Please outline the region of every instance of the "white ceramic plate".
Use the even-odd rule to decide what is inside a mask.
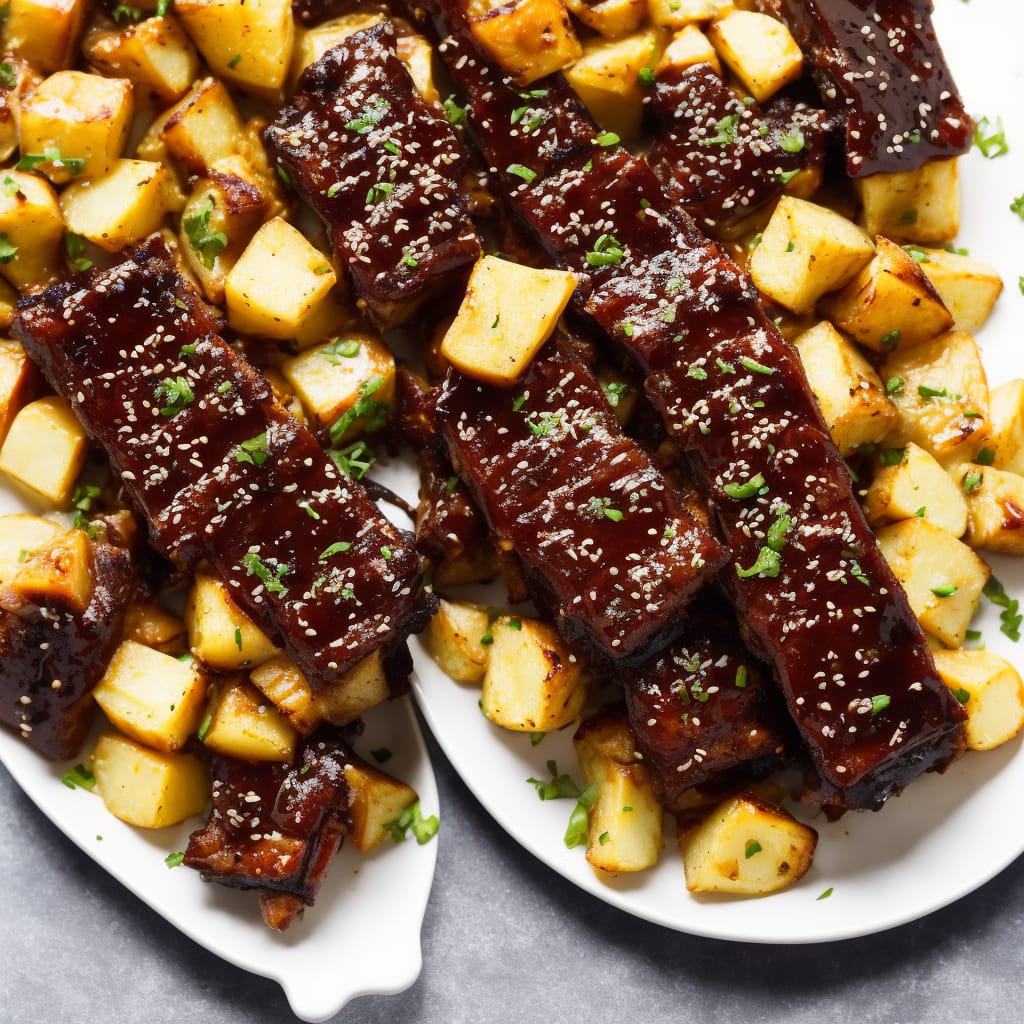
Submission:
[[[422,963],[420,932],[436,864],[438,837],[421,847],[411,836],[399,845],[388,842],[366,857],[346,845],[336,858],[314,906],[284,934],[273,933],[262,924],[255,894],[202,883],[197,873],[185,867],[169,869],[163,861],[168,852],[184,850],[190,832],[202,822],[198,818],[166,830],[148,831],[129,827],[108,814],[98,796],[62,785],[60,776],[80,758],[54,765],[42,759],[10,732],[0,728],[0,760],[34,803],[81,849],[182,932],[223,959],[280,983],[295,1014],[304,1021],[319,1022],[334,1016],[348,1001],[360,995],[394,993],[409,987],[419,975]],[[416,788],[426,815],[438,812],[438,794],[429,758],[408,697],[377,708],[366,716],[366,728],[355,748],[373,764],[368,752],[385,748],[394,752],[385,769]],[[8,490],[0,489],[0,513],[25,509],[23,504]]]
[[[572,805],[566,800],[540,802],[527,777],[548,778],[546,762],[551,759],[579,779],[568,730],[531,747],[529,736],[498,730],[480,715],[477,689],[459,686],[441,674],[417,643],[416,696],[440,745],[480,802],[519,843],[564,877],[603,900],[637,916],[685,932],[735,940],[790,943],[823,941],[873,933],[922,916],[976,889],[1024,852],[1024,817],[1016,812],[1024,782],[1024,756],[1019,739],[989,754],[970,753],[941,776],[926,776],[876,814],[850,814],[835,824],[814,820],[821,836],[813,868],[795,887],[783,893],[756,900],[693,897],[685,891],[680,857],[670,841],[659,866],[647,873],[600,882],[584,859],[584,848],[566,849],[561,841]],[[1002,116],[1011,148],[1009,155],[987,161],[975,150],[962,161],[963,228],[957,244],[999,268],[1007,285],[995,315],[979,334],[992,383],[1024,374],[1019,329],[1024,309],[1018,278],[1024,275],[1024,221],[1009,211],[1009,203],[1024,192],[1024,62],[1018,41],[1024,36],[1024,11],[999,0],[938,0],[936,18],[939,33],[969,110],[975,115]],[[1000,633],[998,615],[984,600],[979,622],[986,644],[1024,669],[1024,645],[1015,645]],[[993,558],[995,572],[1010,594],[1024,598],[1024,564]]]

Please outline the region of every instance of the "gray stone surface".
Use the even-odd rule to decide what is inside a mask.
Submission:
[[[403,994],[357,998],[335,1018],[345,1024],[406,1024],[436,1020],[451,1024],[560,1024],[567,1021],[671,1022],[733,1024],[785,1021],[789,1024],[1008,1024],[1024,1017],[1024,873],[1019,862],[977,893],[923,920],[872,938],[795,948],[736,944],[685,936],[632,918],[573,887],[513,844],[475,801],[436,748],[432,749],[446,821],[438,868],[423,935],[425,962],[420,980]],[[24,797],[4,770],[0,769],[0,1024],[122,1024],[285,1024],[294,1019],[278,986],[225,964],[179,934],[78,851]]]

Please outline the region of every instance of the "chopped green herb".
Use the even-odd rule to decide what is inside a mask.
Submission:
[[[788,185],[800,172],[798,169],[786,171],[780,169],[775,171],[782,185]]]
[[[757,840],[748,840],[746,844],[744,853],[745,859],[749,859],[758,853],[762,852],[763,848]]]
[[[765,486],[765,479],[761,473],[757,473],[746,481],[742,483],[732,483],[726,484],[723,488],[724,493],[729,497],[738,500],[746,499],[755,495]]]
[[[202,721],[197,732],[197,737],[200,742],[204,741],[207,734],[212,723],[212,716],[208,713]]]
[[[775,373],[774,369],[763,364],[749,357],[740,357],[739,364],[749,371],[755,373],[762,375],[771,375]]]
[[[409,253],[404,251],[401,260],[402,264],[411,268],[414,268],[418,266],[418,260]]]
[[[707,371],[702,367],[692,363],[688,368],[687,373],[688,377],[698,380],[707,380],[708,376]]]
[[[569,821],[563,839],[565,846],[570,849],[586,843],[587,839],[589,816],[589,811],[597,797],[599,790],[597,783],[591,783],[579,794],[576,805],[570,815]]]
[[[455,101],[454,96],[450,95],[443,101],[443,107],[445,115],[449,122],[455,125],[465,123],[467,115],[466,108],[459,106]]]
[[[946,389],[936,389],[926,385],[919,385],[917,390],[918,395],[925,401],[930,401],[936,398],[948,398],[949,396]]]
[[[318,557],[319,560],[325,560],[337,554],[348,551],[351,547],[351,542],[340,541],[332,544],[322,551]]]
[[[339,365],[342,358],[353,358],[361,352],[361,342],[350,339],[335,338],[320,350],[320,356],[333,365]]]
[[[365,418],[366,422],[363,428],[365,433],[373,433],[384,426],[390,413],[389,405],[371,398],[385,383],[385,377],[378,375],[367,381],[360,387],[358,400],[332,424],[329,430],[330,441],[336,444],[358,420]]]
[[[280,563],[272,569],[264,563],[256,552],[248,552],[241,560],[243,567],[261,581],[269,593],[285,593],[287,589],[283,582],[283,578],[290,569],[289,565]]]
[[[395,843],[405,841],[410,830],[419,845],[423,845],[430,841],[437,833],[439,829],[439,819],[435,814],[424,819],[421,809],[420,801],[416,800],[393,821],[384,826]]]
[[[525,780],[536,788],[539,799],[543,801],[564,798],[574,798],[578,799],[582,791],[576,782],[567,774],[559,774],[556,761],[550,760],[545,763],[551,778],[545,781],[531,777]]]
[[[610,835],[608,831],[606,831],[601,833],[598,839],[599,844],[603,846],[607,844],[610,839]]]
[[[154,393],[155,398],[166,403],[160,410],[162,416],[170,417],[181,411],[195,400],[195,396],[185,376],[178,376],[173,378],[169,377],[162,380],[158,385]]]
[[[740,578],[747,578],[755,576],[760,576],[774,578],[778,576],[781,568],[781,559],[776,551],[768,547],[762,547],[759,551],[755,562],[745,570],[738,563],[734,563],[737,574]]]
[[[55,169],[65,169],[73,176],[79,174],[84,168],[86,162],[84,158],[62,157],[60,151],[56,148],[47,148],[42,155],[34,154],[26,154],[21,158],[16,166],[16,170],[35,171],[41,164],[48,163]]]
[[[522,631],[522,620],[515,618],[510,618],[506,624],[506,628],[516,631]]]
[[[643,67],[638,73],[637,77],[640,84],[646,87],[652,87],[655,83],[655,76],[653,68],[649,67]]]
[[[586,254],[586,263],[592,267],[601,267],[611,265],[617,266],[621,264],[625,254],[621,245],[613,235],[605,233],[600,235],[596,240],[593,249]]]
[[[232,381],[224,381],[216,388],[217,394],[224,395],[231,391],[233,386]]]
[[[893,466],[898,465],[903,461],[905,453],[905,449],[901,448],[891,448],[881,450],[878,454],[879,461],[882,466]]]
[[[1022,619],[1022,615],[1019,609],[1019,601],[1009,597],[1000,581],[995,576],[991,576],[983,588],[983,593],[991,603],[1002,609],[1000,614],[1001,630],[1006,636],[1015,642],[1019,642]]]
[[[285,185],[291,186],[291,181],[290,176],[283,166],[279,162],[275,168],[276,172]]]
[[[957,593],[958,588],[955,584],[947,583],[931,588],[931,592],[937,597],[944,598],[953,596]]]
[[[143,12],[140,8],[134,7],[119,3],[114,8],[112,12],[112,16],[115,22],[120,23],[123,21],[132,21],[136,22],[141,20]]]
[[[884,710],[891,702],[891,696],[883,694],[881,695],[876,695],[871,698],[871,715],[873,716]]]
[[[156,17],[162,17],[166,16],[174,0],[158,0],[156,8]]]
[[[834,890],[833,887],[829,887],[816,897],[816,901],[820,901],[828,898],[832,895]]]
[[[212,269],[216,257],[227,247],[228,239],[224,232],[209,232],[209,223],[215,207],[215,201],[212,195],[208,194],[203,201],[198,204],[193,213],[183,217],[182,226],[189,244],[198,255],[203,266],[207,269]]]
[[[905,381],[900,377],[890,377],[885,384],[885,394],[890,397],[895,397],[903,393]]]
[[[722,358],[718,357],[715,361],[717,368],[724,373],[735,374],[736,370],[734,365],[725,361]]]
[[[83,765],[79,763],[64,773],[61,778],[62,783],[70,789],[81,788],[90,791],[95,787],[96,781],[94,774]]]
[[[269,453],[268,440],[266,431],[242,442],[235,450],[235,462],[246,463],[258,466],[262,466],[267,460]]]
[[[700,140],[700,145],[725,145],[733,143],[736,139],[740,116],[737,112],[725,116],[715,123],[715,135]]]
[[[14,89],[17,85],[17,77],[11,64],[3,61],[0,65],[0,85],[7,89]]]
[[[994,123],[987,117],[982,117],[976,122],[973,141],[974,145],[986,159],[994,159],[1010,152],[1001,116],[997,116]]]
[[[961,486],[962,492],[966,495],[972,494],[981,487],[983,480],[983,474],[971,471],[965,474],[961,482]]]
[[[921,249],[908,245],[903,247],[906,252],[918,263],[927,263],[931,262],[929,255]]]
[[[916,209],[910,209],[903,211],[899,219],[900,223],[908,224],[917,222],[918,218],[918,213]]]
[[[953,687],[951,692],[961,705],[966,705],[970,699],[970,692],[960,687]]]
[[[168,854],[164,859],[165,865],[169,868],[174,868],[180,866],[183,862],[185,855],[183,851],[176,851]]]
[[[241,627],[236,627],[234,633],[234,639],[237,650],[242,651],[243,647],[243,640]]]
[[[235,55],[228,61],[227,66],[233,69],[238,66],[242,59],[242,55],[240,53]]]
[[[84,256],[85,248],[85,242],[82,236],[68,231],[65,235],[65,248],[72,266],[76,271],[81,272],[91,269],[95,264]]]
[[[741,664],[737,668],[735,676],[735,686],[742,689],[746,687],[748,679],[748,671],[747,666]]]
[[[344,185],[342,182],[335,182],[328,188],[326,193],[328,198],[333,198],[343,189]]]
[[[366,205],[378,205],[392,195],[395,187],[393,183],[383,182],[379,182],[372,185],[369,189],[366,196]]]
[[[974,460],[976,464],[984,466],[990,466],[994,463],[995,457],[995,451],[984,446],[976,455]]]
[[[374,99],[360,115],[346,123],[345,128],[360,135],[368,134],[376,124],[378,124],[390,107],[390,102],[379,96]]]
[[[786,152],[794,154],[800,152],[804,149],[806,142],[804,134],[799,128],[794,128],[793,130],[779,139],[779,146]]]
[[[629,388],[627,384],[620,382],[611,381],[602,383],[602,390],[610,407],[614,409],[618,407],[620,401]]]
[[[365,441],[359,440],[339,450],[329,450],[328,454],[339,469],[356,480],[361,480],[369,471],[377,460],[374,452]]]
[[[898,329],[889,332],[880,339],[880,346],[885,351],[892,351],[897,348],[901,340],[901,333]]]
[[[619,135],[611,131],[607,131],[598,135],[595,140],[597,144],[603,147],[608,147],[616,145],[621,142]]]
[[[12,262],[16,256],[19,250],[18,246],[13,245],[7,233],[0,233],[0,264],[6,265]]]
[[[1024,219],[1024,193],[1022,195],[1016,198],[1011,202],[1010,207],[1011,212],[1015,213],[1022,219]]]
[[[489,646],[493,644],[494,640],[493,634],[489,631],[480,637],[479,643],[485,646]]]
[[[382,148],[393,155],[400,156],[402,151],[398,144],[391,140],[387,140],[382,143]]]

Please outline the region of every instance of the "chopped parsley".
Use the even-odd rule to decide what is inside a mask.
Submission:
[[[794,128],[793,130],[779,139],[779,145],[785,152],[794,154],[800,152],[804,149],[806,142],[804,134],[799,128]]]
[[[377,205],[389,198],[392,194],[395,187],[393,183],[385,182],[379,182],[370,186],[365,199],[366,205]]]
[[[166,403],[160,410],[161,414],[166,417],[172,417],[189,405],[196,399],[186,377],[180,376],[164,378],[158,385],[154,393],[155,398]]]
[[[339,450],[330,450],[328,453],[335,464],[340,470],[355,479],[360,480],[369,472],[376,460],[375,454],[365,441],[359,440]]]
[[[994,123],[987,117],[981,117],[976,123],[974,133],[973,143],[985,159],[994,159],[1009,152],[1009,146],[1001,116],[996,116]]]
[[[72,267],[79,272],[89,270],[94,266],[93,262],[84,256],[85,250],[85,242],[82,236],[68,231],[65,235],[65,249]]]
[[[765,479],[761,473],[757,473],[746,481],[742,483],[728,483],[723,488],[724,493],[729,497],[739,501],[757,495],[765,486]]]
[[[889,397],[895,397],[903,393],[904,385],[904,380],[897,375],[888,379],[885,384],[885,394]]]
[[[586,254],[587,265],[593,267],[601,267],[611,265],[619,266],[623,260],[625,253],[621,245],[612,234],[604,233],[597,238],[594,244],[594,248]]]
[[[358,355],[361,350],[361,344],[358,340],[335,338],[320,350],[320,356],[333,365],[339,365],[341,358],[353,358]]]
[[[443,101],[443,109],[446,117],[451,124],[455,125],[465,123],[467,116],[467,112],[466,108],[458,105],[455,101],[454,96],[450,95]]]
[[[965,689],[958,687],[954,687],[950,690],[961,705],[966,705],[970,699],[970,693]]]
[[[961,490],[965,495],[969,495],[973,493],[981,487],[983,480],[983,474],[971,471],[966,473],[961,482]]]
[[[1001,630],[1007,637],[1015,642],[1020,641],[1020,632],[1022,621],[1022,615],[1019,609],[1019,601],[1009,597],[1001,583],[995,576],[991,576],[983,588],[983,594],[993,604],[1002,609],[1000,613]]]
[[[337,554],[348,551],[351,547],[351,542],[340,541],[332,544],[322,551],[318,557],[319,560],[325,560]]]
[[[42,155],[34,154],[28,154],[22,157],[16,166],[16,170],[35,171],[41,164],[48,163],[55,169],[65,169],[73,176],[80,174],[84,168],[86,162],[84,158],[63,157],[56,147],[46,149]]]
[[[745,845],[744,855],[745,859],[749,859],[762,851],[763,849],[762,845],[756,840],[748,840]]]
[[[376,124],[378,124],[390,107],[389,101],[379,96],[374,99],[360,115],[346,123],[345,128],[360,135],[368,134]]]
[[[884,335],[880,340],[880,345],[883,351],[892,351],[897,348],[901,340],[901,332],[898,330],[893,330]]]
[[[995,451],[984,446],[976,455],[974,460],[976,464],[984,466],[990,466],[994,463],[995,457]]]
[[[261,467],[267,460],[269,453],[267,433],[264,432],[249,439],[241,442],[235,451],[235,461],[239,463],[246,463]]]
[[[17,255],[19,248],[12,243],[7,233],[0,233],[0,264],[6,265],[12,262]]]
[[[715,123],[715,134],[700,140],[699,144],[704,146],[732,144],[736,139],[740,118],[739,113],[734,113],[725,116]]]
[[[439,829],[439,819],[435,814],[425,818],[422,814],[420,801],[416,800],[410,806],[403,810],[397,819],[385,825],[386,829],[394,842],[398,843],[405,840],[410,830],[419,845],[423,845],[430,841],[437,833]]]
[[[832,895],[834,891],[833,887],[829,887],[816,897],[816,901],[820,901],[828,898]]]
[[[364,382],[360,388],[358,400],[334,422],[329,429],[331,443],[337,443],[359,419],[365,419],[364,432],[372,433],[381,429],[385,424],[390,413],[390,407],[386,404],[371,397],[385,384],[385,377],[378,375]]]
[[[517,163],[513,163],[506,168],[506,172],[522,179],[525,183],[530,184],[537,178],[536,172],[522,164]]]
[[[957,593],[958,588],[955,584],[947,583],[931,588],[931,593],[940,598],[945,598],[953,596]]]
[[[95,787],[96,781],[94,774],[83,765],[79,763],[64,773],[61,778],[61,782],[70,789],[81,788],[90,791]]]
[[[613,409],[617,408],[622,398],[630,387],[624,382],[610,382],[602,383],[602,390],[609,405]]]
[[[224,232],[209,232],[210,220],[215,207],[215,201],[212,195],[208,194],[203,201],[199,203],[193,213],[183,217],[182,226],[189,244],[197,254],[204,268],[212,269],[216,257],[227,247],[228,239]]]
[[[7,89],[14,89],[17,85],[17,77],[11,64],[3,61],[0,65],[0,85]]]
[[[747,570],[734,562],[737,574],[741,579],[757,576],[774,578],[778,576],[781,568],[779,553],[785,545],[788,535],[794,523],[786,511],[780,511],[767,531],[764,544],[760,549],[754,563]]]
[[[264,585],[268,593],[285,593],[287,589],[283,582],[283,578],[291,568],[286,564],[278,563],[273,569],[264,563],[256,552],[248,552],[242,559],[242,565],[249,572],[257,577]]]
[[[655,83],[655,76],[653,68],[648,66],[641,69],[637,74],[638,82],[645,87],[653,87]]]
[[[1024,193],[1022,195],[1014,199],[1009,208],[1022,219],[1024,219]]]
[[[112,16],[115,22],[130,21],[137,22],[142,19],[143,12],[140,8],[134,7],[119,3],[114,8],[112,12]]]
[[[873,716],[879,713],[889,706],[891,699],[890,695],[881,694],[870,697],[871,707],[871,715]]]
[[[599,146],[606,147],[614,146],[619,144],[621,140],[619,135],[611,131],[605,131],[597,136],[595,140]]]
[[[227,62],[227,66],[232,69],[236,68],[242,59],[242,55],[240,53],[235,55]]]
[[[775,172],[783,186],[787,185],[801,172],[797,169],[785,171],[778,169]]]
[[[751,372],[762,375],[770,375],[774,374],[775,370],[749,357],[744,356],[738,360],[741,366]]]
[[[164,859],[165,865],[169,868],[174,868],[179,866],[183,863],[185,855],[183,851],[176,851],[168,854]]]

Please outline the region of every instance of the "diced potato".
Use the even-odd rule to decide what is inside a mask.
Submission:
[[[2,444],[17,412],[29,399],[37,383],[37,376],[34,365],[18,341],[0,339],[0,444]]]
[[[154,749],[169,752],[179,750],[197,730],[203,717],[207,694],[207,681],[193,659],[181,660],[127,639],[118,646],[93,694],[96,701],[112,724],[127,736]]]
[[[643,22],[647,7],[646,0],[599,0],[595,3],[588,3],[584,0],[566,0],[566,7],[582,24],[608,38],[618,38],[629,34],[637,30]]]
[[[29,556],[66,532],[64,528],[51,520],[27,513],[18,513],[0,516],[0,585],[9,584]]]
[[[853,337],[858,342],[878,352],[888,351],[897,346],[906,349],[942,334],[953,326],[953,318],[918,262],[900,246],[879,235],[875,240],[875,256],[840,292],[825,299],[820,307],[837,327]]]
[[[1024,555],[1024,476],[987,466],[968,463],[959,468],[960,489],[966,496],[967,520],[966,542],[973,548],[1010,555]]]
[[[293,760],[298,740],[298,733],[263,695],[247,681],[236,680],[225,682],[216,688],[207,713],[200,729],[203,744],[219,753],[249,762],[271,761],[288,763]]]
[[[142,160],[120,159],[115,162],[109,173],[93,180],[74,183],[60,193],[60,204],[67,230],[84,238],[109,252],[115,252],[148,236],[160,227],[167,213],[181,208],[184,199],[173,176],[164,165]]]
[[[705,22],[729,13],[737,6],[734,0],[647,0],[649,18],[653,24],[674,28],[680,28],[695,22]]]
[[[935,651],[935,664],[941,679],[965,705],[968,717],[964,727],[968,749],[990,750],[1015,737],[1024,727],[1024,683],[1015,667],[1005,659],[988,650]]]
[[[92,543],[87,534],[79,529],[62,533],[27,556],[10,581],[10,586],[24,601],[42,606],[54,604],[62,605],[80,615],[90,604],[94,591]]]
[[[291,62],[295,33],[295,25],[290,0],[176,0],[173,10],[215,74],[248,89],[261,93],[272,93],[282,88]]]
[[[155,600],[142,600],[130,603],[125,611],[121,632],[123,639],[128,640],[169,653],[183,653],[184,645],[177,642],[187,640],[187,629],[184,620],[162,606]],[[180,649],[175,652],[165,650],[173,646]]]
[[[131,83],[124,79],[115,79],[72,70],[56,72],[48,78],[29,96],[22,100],[20,125],[22,160],[27,156],[42,158],[35,168],[59,185],[75,177],[92,178],[106,174],[124,149],[131,124],[133,108]]]
[[[366,333],[350,333],[307,349],[282,364],[282,373],[301,401],[308,416],[328,432],[333,444],[340,445],[357,436],[369,427],[379,427],[395,404],[395,362],[393,354],[379,338]]]
[[[486,717],[495,724],[511,730],[534,732],[546,732],[566,726],[579,716],[586,694],[583,666],[550,626],[538,620],[501,616],[493,622],[490,633],[492,644],[482,688],[482,710]]]
[[[563,69],[580,57],[581,49],[563,0],[514,0],[507,4],[494,3],[490,0],[480,0],[469,5],[468,14],[471,31],[480,45],[517,85],[522,86]]]
[[[189,173],[205,175],[214,162],[233,153],[236,137],[243,127],[242,120],[227,89],[217,78],[205,78],[195,83],[185,97],[155,120],[137,147],[138,157],[160,163],[169,155],[182,163]]]
[[[853,183],[862,205],[860,221],[870,235],[883,235],[898,242],[911,242],[940,245],[954,238],[959,230],[959,181],[957,157],[947,160],[931,160],[917,170],[873,175],[855,179]]]
[[[968,333],[953,331],[907,350],[900,346],[885,359],[880,373],[884,380],[902,382],[899,388],[891,388],[892,397],[900,413],[899,425],[889,439],[898,447],[911,441],[931,452],[941,464],[947,467],[972,457],[989,436],[989,398],[986,375],[976,343]]]
[[[207,299],[218,306],[224,303],[227,276],[273,208],[271,199],[264,191],[259,177],[244,158],[233,155],[215,160],[209,169],[209,177],[196,183],[182,211],[180,249],[190,270],[199,282]]]
[[[706,34],[695,24],[687,24],[678,30],[664,50],[660,59],[655,68],[656,77],[671,69],[681,69],[702,63],[708,63],[721,75],[721,66],[717,53]]]
[[[878,542],[884,556],[904,588],[911,607],[924,629],[950,647],[962,647],[969,624],[991,571],[987,564],[967,546],[947,531],[920,517],[914,517],[883,528],[878,534]]]
[[[195,575],[195,580],[187,599],[185,611],[185,622],[192,654],[205,665],[218,671],[229,671],[244,667],[257,665],[279,653],[279,649],[234,602],[227,587],[221,580],[201,569]]]
[[[633,139],[640,136],[644,97],[648,92],[638,77],[643,69],[653,68],[660,58],[666,42],[664,30],[648,27],[623,37],[612,39],[595,37],[584,43],[581,57],[565,71],[565,76],[599,125],[625,139]]]
[[[491,256],[484,256],[474,266],[461,307],[442,341],[441,353],[450,363],[469,376],[500,387],[511,387],[550,335],[575,290],[576,277],[568,272],[531,268]]]
[[[1024,379],[1014,378],[1000,385],[990,392],[991,435],[984,443],[994,452],[993,465],[1010,472],[1024,474]]]
[[[130,79],[141,97],[148,97],[160,105],[175,103],[187,93],[199,72],[199,58],[197,52],[176,18],[169,14],[125,26],[115,26],[105,21],[95,23],[86,36],[81,49],[91,65],[107,77]]]
[[[0,272],[16,289],[23,290],[46,285],[55,279],[62,265],[63,220],[55,190],[45,179],[32,173],[12,170],[3,173],[4,187],[0,188],[0,240],[8,243],[8,251],[0,256]]]
[[[367,29],[385,20],[381,12],[356,10],[308,28],[297,27],[290,76],[293,90],[302,72],[329,50],[338,45],[354,33]]]
[[[988,319],[1003,288],[1003,281],[995,267],[967,256],[938,249],[927,249],[919,266],[929,279],[952,316],[955,328],[972,333],[981,328]]]
[[[911,441],[906,447],[900,464],[879,468],[864,499],[869,522],[876,527],[916,516],[920,516],[957,537],[963,534],[967,526],[967,505],[961,490],[934,457]]]
[[[589,811],[589,825],[587,859],[596,870],[610,874],[640,871],[656,864],[661,854],[664,812],[656,796],[657,790],[651,771],[637,755],[633,733],[625,714],[608,713],[583,722],[574,736],[574,748],[586,783],[598,785],[597,796]]]
[[[791,196],[782,196],[750,259],[750,273],[757,288],[770,298],[795,313],[810,313],[823,295],[844,286],[872,259],[874,248],[871,238],[850,221],[829,209]]]
[[[788,29],[783,23],[767,15],[757,12],[737,10],[726,14],[713,22],[708,29],[709,37],[722,60],[747,88],[757,101],[764,102],[785,86],[799,79],[803,69],[803,54]]]
[[[225,297],[229,323],[240,332],[281,339],[293,336],[319,303],[327,296],[337,279],[328,257],[309,242],[301,232],[279,216],[267,222],[257,232],[225,279]]]
[[[476,683],[482,679],[486,670],[491,647],[481,642],[489,630],[489,616],[486,609],[472,604],[441,599],[438,611],[432,619],[424,634],[426,646],[442,671],[457,682]]]
[[[6,280],[0,277],[0,331],[6,331],[13,322],[15,307],[18,300],[18,294]]]
[[[210,788],[207,770],[199,759],[189,754],[159,752],[148,749],[132,740],[113,733],[105,733],[99,739],[92,758],[92,769],[96,778],[96,788],[109,812],[126,823],[143,828],[161,828],[176,824],[202,812],[208,803]]]
[[[324,721],[337,725],[347,724],[388,698],[390,694],[382,657],[378,651],[358,663],[342,677],[314,694],[306,678],[295,664],[285,655],[279,655],[266,661],[250,673],[251,682],[278,710],[299,733],[308,734]]]
[[[35,494],[56,507],[66,507],[75,482],[84,464],[87,452],[87,436],[65,400],[56,396],[47,396],[29,403],[17,413],[0,450],[0,470]]]
[[[814,829],[798,821],[783,809],[766,802],[751,794],[742,794],[719,804],[698,828],[680,832],[680,846],[683,858],[687,890],[694,892],[720,892],[744,895],[762,895],[777,891],[799,880],[811,866],[818,836]]]
[[[86,0],[9,0],[2,36],[3,50],[17,55],[45,74],[72,67],[76,63],[78,47],[90,5]]]
[[[234,173],[260,191],[269,203],[266,218],[288,215],[294,204],[294,194],[287,189],[278,173],[276,162],[272,162],[263,141],[262,134],[268,123],[266,119],[258,116],[247,120],[241,130],[234,138],[233,153],[244,161],[243,165],[235,165]],[[243,173],[239,166],[244,166],[247,170]]]
[[[416,791],[409,786],[361,761],[354,760],[345,765],[346,780],[351,792],[351,803],[349,811],[352,827],[348,837],[358,851],[366,853],[378,846],[389,836],[388,825],[392,824],[417,798]]]
[[[898,415],[877,374],[861,353],[826,320],[795,338],[793,343],[800,356],[811,387],[836,446],[845,457],[864,444],[879,442],[896,424]]]

